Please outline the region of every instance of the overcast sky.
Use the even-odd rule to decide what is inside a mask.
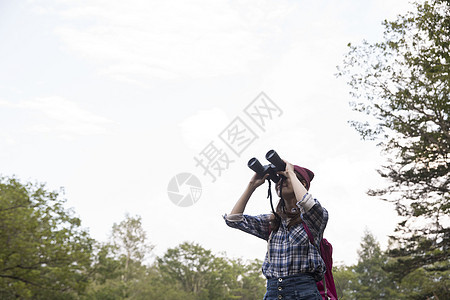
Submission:
[[[0,173],[4,176],[15,176],[23,181],[44,182],[51,189],[64,188],[68,208],[72,207],[95,239],[106,242],[113,223],[122,221],[127,213],[141,217],[156,256],[184,241],[194,241],[215,253],[226,252],[228,256],[263,260],[266,249],[265,241],[225,226],[222,215],[229,212],[253,174],[246,162],[255,155],[265,164],[264,154],[273,148],[285,159],[313,170],[315,174],[310,191],[329,211],[330,218],[325,234],[334,246],[334,261],[348,264],[356,263],[359,245],[365,229],[372,231],[384,248],[397,222],[395,211],[391,205],[366,195],[367,189],[384,185],[376,171],[384,160],[374,142],[363,141],[346,121],[361,117],[352,112],[348,104],[351,100],[345,80],[334,76],[349,43],[381,40],[383,29],[381,22],[407,10],[411,6],[404,0],[282,1],[138,1],[74,0],[0,1]],[[168,190],[170,181],[180,173],[190,173],[201,182],[201,196],[189,207],[176,206],[169,198]],[[246,210],[251,214],[268,213],[270,209],[265,185],[256,191]],[[220,173],[211,165],[208,174],[196,161],[214,153],[217,149],[215,163],[224,167]],[[190,193],[185,184],[180,190],[180,195]]]

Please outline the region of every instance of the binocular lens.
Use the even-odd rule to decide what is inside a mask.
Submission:
[[[267,152],[266,157],[267,160],[271,161],[274,156],[278,156],[275,150],[271,150]]]
[[[284,171],[286,167],[286,166],[285,162],[281,159],[275,150],[269,150],[266,155],[266,159],[270,162],[276,167],[277,171]]]
[[[264,168],[261,164],[258,159],[254,158],[251,158],[248,163],[248,167],[251,169],[255,172],[259,174],[261,174],[265,172]]]

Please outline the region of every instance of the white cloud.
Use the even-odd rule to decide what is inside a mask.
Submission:
[[[185,143],[189,148],[197,151],[198,152],[204,148],[220,134],[228,124],[230,120],[224,111],[218,108],[214,108],[209,110],[202,110],[182,121],[179,126]]]
[[[8,146],[13,145],[17,143],[15,139],[8,133],[0,133],[0,142]]]
[[[11,108],[16,108],[33,112],[34,116],[28,126],[27,130],[34,132],[49,134],[54,134],[60,138],[70,139],[77,135],[82,135],[103,134],[107,133],[107,126],[114,122],[104,117],[95,114],[82,108],[76,103],[61,97],[54,97],[43,97],[14,103],[6,101],[0,101],[0,106]]]
[[[57,6],[40,0],[39,12],[54,13],[65,21],[55,30],[69,50],[89,59],[100,66],[100,72],[117,79],[133,81],[151,78],[171,79],[200,78],[246,72],[251,64],[268,56],[268,50],[271,46],[270,41],[282,32],[283,19],[292,12],[293,4],[288,1],[240,1],[232,2],[223,0],[219,1],[111,1],[91,0],[89,1],[66,1],[64,6]]]

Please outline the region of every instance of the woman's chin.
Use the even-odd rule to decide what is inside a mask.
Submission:
[[[290,199],[296,196],[295,195],[293,192],[283,191],[283,199]],[[279,193],[278,196],[280,197]]]

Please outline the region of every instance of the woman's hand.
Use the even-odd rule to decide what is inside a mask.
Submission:
[[[269,175],[270,174],[265,174],[262,178],[259,174],[255,173],[251,179],[249,183],[249,186],[254,189],[258,188],[260,185],[264,184],[265,181]]]
[[[255,173],[251,179],[247,187],[242,195],[238,200],[232,210],[230,214],[240,214],[244,212],[246,205],[255,189],[257,188],[264,183],[265,179],[269,176],[266,174],[262,177],[256,173]]]
[[[278,174],[284,175],[287,179],[287,184],[291,185],[295,195],[295,201],[298,202],[302,200],[307,191],[305,187],[301,182],[294,171],[294,166],[286,160],[282,160],[286,163],[286,167],[285,171],[279,171]]]
[[[281,171],[277,172],[277,173],[282,175],[286,177],[289,177],[289,175],[293,175],[295,176],[294,170],[294,166],[290,163],[287,161],[283,159],[286,165],[286,167],[284,171]]]

